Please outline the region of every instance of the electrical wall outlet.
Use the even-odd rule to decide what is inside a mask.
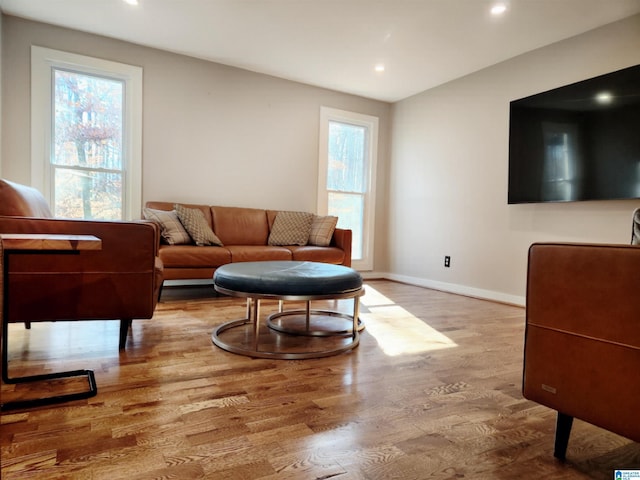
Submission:
[[[448,268],[450,267],[450,263],[451,259],[450,256],[445,256],[444,259],[444,267]]]

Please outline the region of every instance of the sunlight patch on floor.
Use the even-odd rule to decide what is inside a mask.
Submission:
[[[457,347],[455,342],[406,310],[367,285],[365,295],[362,299],[362,304],[367,307],[368,313],[364,312],[360,315],[366,326],[366,331],[374,337],[386,355],[393,356],[422,353],[431,351]]]
[[[396,304],[392,300],[382,294],[368,284],[365,284],[365,295],[361,297],[360,301],[361,305],[368,307],[380,306],[385,305],[391,305]]]

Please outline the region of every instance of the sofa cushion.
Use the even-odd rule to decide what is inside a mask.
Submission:
[[[312,223],[314,216],[312,213],[287,211],[280,211],[276,216],[268,240],[268,244],[273,246],[296,245],[306,245],[308,242]]]
[[[267,245],[267,241],[269,233],[266,210],[262,209],[238,207],[212,206],[210,209],[213,221],[213,227],[217,235],[225,245]]]
[[[335,216],[321,216],[315,215],[311,226],[308,244],[323,247],[329,246],[339,218]]]
[[[197,246],[204,246],[209,245],[220,246],[224,245],[209,226],[203,213],[198,208],[188,208],[176,203],[175,207],[178,217],[185,228]]]
[[[255,245],[235,245],[225,247],[231,252],[231,262],[238,262],[263,261],[282,260],[292,260],[292,254],[290,250],[284,247],[277,246]]]
[[[188,244],[192,243],[191,238],[180,221],[175,210],[170,211],[158,210],[145,207],[143,210],[143,214],[144,218],[155,222],[160,226],[161,236],[166,243],[172,245]]]
[[[342,249],[335,247],[323,247],[307,245],[308,246],[287,246],[286,248],[292,252],[292,260],[301,261],[306,261],[326,263],[337,264],[343,264],[345,258],[345,253]]]
[[[225,247],[215,247],[203,248],[193,245],[171,245],[173,246],[164,245],[160,247],[159,255],[166,267],[171,268],[194,268],[217,267],[231,262],[231,252]]]

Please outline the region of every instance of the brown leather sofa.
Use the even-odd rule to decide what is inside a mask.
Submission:
[[[529,249],[524,362],[523,393],[525,397],[558,411],[554,456],[561,459],[565,458],[573,418],[577,418],[638,442],[640,438],[640,294],[640,245],[564,244],[538,243]]]
[[[309,245],[299,246],[268,246],[269,233],[278,212],[274,210],[220,206],[182,204],[188,208],[196,208],[202,211],[208,224],[224,246],[197,246],[193,244],[179,245],[161,244],[159,253],[164,265],[164,280],[211,279],[216,268],[225,264],[236,262],[278,260],[292,260],[311,261],[351,266],[351,254],[352,230],[335,228],[330,245],[325,247]],[[175,202],[149,201],[145,204],[148,209],[173,211]]]
[[[102,240],[101,251],[82,252],[78,255],[52,254],[40,255],[15,255],[11,262],[8,279],[11,294],[8,313],[8,322],[62,321],[73,320],[120,320],[120,333],[119,348],[124,348],[132,319],[150,319],[153,315],[163,281],[163,265],[158,255],[159,235],[157,226],[153,222],[99,221],[54,219],[44,198],[37,189],[0,179],[0,233],[94,235]]]

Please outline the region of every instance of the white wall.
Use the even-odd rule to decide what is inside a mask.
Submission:
[[[542,91],[640,63],[640,16],[635,16],[556,44],[534,51],[394,104],[392,119],[392,150],[390,164],[388,249],[390,277],[422,285],[488,298],[523,304],[525,295],[527,250],[531,243],[538,241],[568,241],[630,243],[632,210],[640,205],[640,201],[581,202],[561,204],[507,205],[509,101]],[[444,255],[451,255],[451,268],[443,268]]]
[[[3,46],[2,48],[3,43],[2,28],[3,18],[0,13],[0,179],[2,176],[2,95],[2,52]]]
[[[157,200],[266,208],[315,211],[317,198],[317,176],[320,106],[327,106],[380,117],[379,170],[382,174],[377,189],[377,203],[384,206],[386,199],[385,172],[387,168],[390,128],[390,104],[297,83],[107,38],[4,15],[5,42],[4,135],[3,176],[22,183],[30,183],[30,45],[36,45],[136,65],[143,67],[143,200]],[[376,268],[384,264],[385,245],[384,214],[380,214],[376,235]]]
[[[316,193],[319,108],[324,105],[380,117],[380,140],[377,197],[375,270],[396,279],[456,292],[517,303],[524,301],[527,248],[535,241],[556,240],[629,243],[631,214],[640,201],[589,202],[565,204],[507,205],[508,101],[562,85],[640,63],[640,15],[518,57],[392,105],[282,80],[106,38],[5,16],[3,26],[2,175],[23,184],[30,181],[29,96],[29,51],[32,44],[138,65],[144,67],[143,198],[147,199],[305,210],[315,209]],[[443,256],[452,256],[451,269],[443,268]]]

